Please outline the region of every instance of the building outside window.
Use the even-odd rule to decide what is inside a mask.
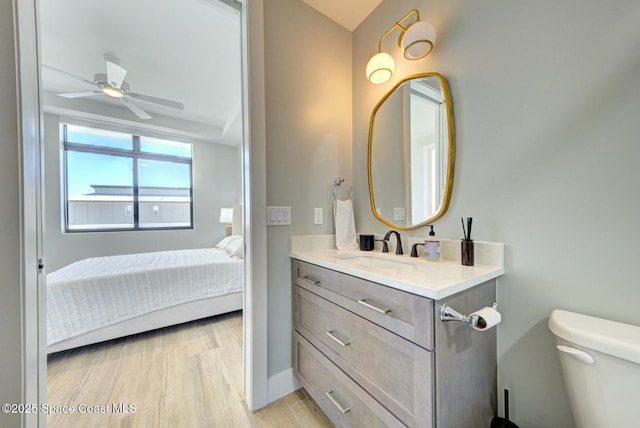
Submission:
[[[64,183],[65,230],[69,232],[193,228],[192,144],[182,142],[71,124],[62,124],[64,155],[63,179]]]

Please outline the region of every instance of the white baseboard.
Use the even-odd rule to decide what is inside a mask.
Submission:
[[[267,383],[267,398],[269,403],[277,400],[302,387],[301,384],[295,377],[293,373],[293,369],[291,368],[268,378]]]

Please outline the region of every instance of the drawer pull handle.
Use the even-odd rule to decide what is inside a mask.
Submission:
[[[391,309],[385,309],[377,306],[366,301],[366,299],[360,299],[362,300],[358,300],[358,303],[366,307],[374,310],[382,314],[387,314],[391,312]]]
[[[314,279],[309,276],[303,276],[302,279],[315,285],[318,286],[320,285],[321,281],[317,280]]]
[[[346,342],[341,340],[332,333],[336,332],[333,330],[329,330],[331,331],[327,331],[326,334],[328,336],[343,347],[349,346],[350,345],[350,341],[346,341]]]
[[[350,408],[345,408],[337,402],[337,400],[333,398],[332,393],[333,395],[333,391],[325,392],[327,397],[342,414],[347,414],[350,410]]]

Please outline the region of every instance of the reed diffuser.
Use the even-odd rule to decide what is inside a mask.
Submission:
[[[474,242],[471,238],[471,234],[472,224],[473,219],[471,217],[467,217],[466,228],[464,219],[461,216],[461,220],[464,238],[461,241],[461,264],[465,266],[474,266]]]

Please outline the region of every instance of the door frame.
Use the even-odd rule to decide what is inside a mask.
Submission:
[[[46,313],[43,270],[40,266],[43,259],[43,201],[42,122],[40,79],[38,71],[39,55],[39,44],[37,28],[37,8],[35,0],[14,0],[14,25],[16,37],[16,84],[18,111],[18,126],[20,150],[20,190],[21,194],[20,213],[21,243],[20,252],[21,290],[22,300],[20,325],[22,337],[22,379],[21,398],[24,405],[38,403],[38,410],[46,401],[46,327]],[[42,418],[39,412],[22,414],[22,426],[35,427],[46,427],[46,414]]]
[[[240,0],[242,4],[243,42],[243,104],[244,132],[243,161],[244,227],[246,251],[244,309],[251,316],[243,317],[244,349],[245,397],[249,410],[254,411],[268,405],[267,338],[267,261],[266,190],[266,155],[264,33],[264,0]]]
[[[18,113],[21,174],[21,267],[22,280],[20,284],[22,296],[21,318],[22,352],[22,403],[45,404],[47,379],[45,270],[38,267],[45,258],[44,246],[43,123],[40,77],[40,44],[38,26],[39,20],[37,0],[12,0],[14,9],[14,24],[16,31],[16,86],[19,109]],[[264,46],[263,35],[263,0],[240,0],[242,7],[242,38],[244,135],[242,151],[243,177],[243,219],[246,249],[243,329],[245,396],[248,408],[253,411],[267,405],[267,337],[266,190]],[[46,427],[46,413],[22,413],[22,427]]]

